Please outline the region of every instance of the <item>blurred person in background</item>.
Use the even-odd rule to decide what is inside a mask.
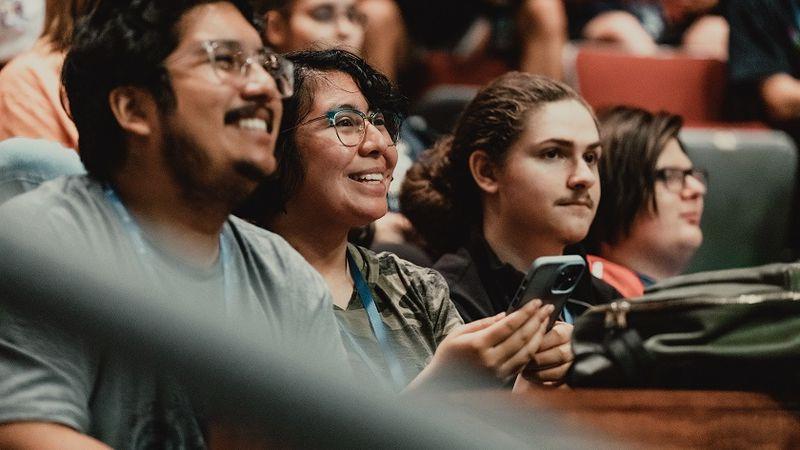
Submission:
[[[264,18],[265,26],[264,36],[266,43],[279,52],[283,53],[313,49],[342,48],[358,54],[362,53],[365,38],[364,17],[357,6],[358,0],[252,0],[255,12]]]
[[[0,70],[12,58],[18,54],[31,48],[41,33],[44,24],[45,0],[0,0]]]
[[[58,142],[67,148],[77,149],[78,136],[76,128],[66,109],[62,99],[61,70],[65,54],[69,47],[76,22],[92,10],[97,0],[47,0],[43,32],[32,48],[16,56],[0,72],[0,115],[3,119],[0,123],[0,140],[15,137],[40,138]]]
[[[722,16],[719,0],[629,0],[607,1],[564,0],[566,4],[571,38],[616,44],[628,51],[639,54],[653,54],[659,45],[670,45],[699,56],[711,57],[723,60],[727,59],[728,24]]]
[[[683,273],[702,241],[701,221],[707,180],[705,171],[694,167],[678,137],[682,124],[681,117],[664,112],[654,114],[639,108],[620,106],[601,113],[600,118],[604,157],[600,164],[600,176],[603,195],[594,221],[587,237],[587,248],[591,254],[588,258],[593,275],[609,283],[626,297],[641,296],[645,288],[657,281]]]
[[[787,131],[796,142],[800,142],[800,7],[795,0],[730,0],[724,4],[725,13],[731,27],[729,71],[729,106],[727,110],[732,118],[743,120],[760,120]]]
[[[334,377],[347,373],[344,350],[331,309],[331,296],[320,276],[282,238],[229,215],[232,210],[276,169],[274,147],[282,112],[281,99],[292,94],[292,65],[264,46],[256,22],[246,1],[180,1],[136,0],[129,2],[101,2],[75,36],[64,62],[64,83],[81,141],[81,159],[89,174],[58,178],[4,203],[0,210],[0,229],[40,243],[52,254],[82,256],[62,263],[92,269],[96,264],[113,271],[113,282],[135,282],[145,295],[193,300],[192,307],[209,312],[233,325],[252,320],[265,335],[257,338],[297,353],[326,367]],[[0,322],[0,448],[204,448],[203,425],[182,381],[173,374],[73,332],[4,309]]]
[[[379,35],[382,39],[368,39],[366,43],[366,57],[390,74],[397,73],[398,64],[403,65],[409,54],[427,50],[449,50],[462,60],[471,60],[488,55],[500,56],[507,60],[511,67],[560,79],[562,75],[562,53],[567,37],[566,14],[561,0],[471,0],[467,1],[445,0],[430,2],[415,0],[362,0],[367,22],[367,36]]]
[[[420,267],[389,253],[376,253],[347,242],[348,231],[380,218],[387,212],[386,196],[397,158],[395,144],[405,101],[387,79],[351,52],[336,50],[299,52],[287,56],[295,65],[296,95],[286,102],[277,151],[279,158],[277,176],[261,186],[241,212],[284,237],[323,276],[332,292],[335,312],[350,360],[363,386],[382,386],[394,391],[423,387],[454,374],[468,377],[473,372],[503,381],[514,378],[538,350],[551,306],[540,307],[537,301],[507,316],[502,313],[465,326],[451,301],[445,280],[433,270]]]
[[[440,257],[434,266],[447,280],[452,298],[465,322],[480,320],[507,310],[531,263],[538,257],[580,252],[574,245],[584,239],[594,216],[601,195],[598,167],[603,152],[593,111],[578,94],[562,83],[531,74],[512,72],[498,78],[480,91],[463,113],[452,135],[442,139],[411,168],[402,189],[401,208],[424,239],[429,250]],[[533,381],[561,383],[571,363],[571,324],[558,322],[547,334],[527,373]],[[567,322],[593,304],[604,303],[618,296],[614,289],[595,277],[585,275],[561,314]]]

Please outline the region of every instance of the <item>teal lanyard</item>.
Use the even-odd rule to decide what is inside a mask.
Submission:
[[[104,193],[107,199],[112,205],[117,213],[127,233],[133,241],[136,252],[143,258],[148,256],[147,245],[143,236],[141,229],[127,210],[119,197],[111,186],[107,184],[104,188]],[[224,232],[220,232],[220,258],[222,266],[223,278],[223,290],[224,300],[227,316],[231,318],[233,311],[232,299],[229,290],[233,287],[230,278],[230,254]],[[152,266],[145,264],[153,276],[157,276],[155,270]]]
[[[351,276],[354,282],[356,290],[367,314],[372,330],[377,340],[389,369],[392,378],[395,385],[398,389],[402,389],[405,385],[405,378],[400,364],[399,359],[391,346],[389,340],[389,333],[387,327],[383,322],[375,304],[372,294],[368,286],[362,273],[358,267],[352,255],[348,253],[347,258],[351,273]]]
[[[574,323],[574,319],[571,314],[568,310],[565,303],[562,309],[562,315],[565,323],[572,324]]]

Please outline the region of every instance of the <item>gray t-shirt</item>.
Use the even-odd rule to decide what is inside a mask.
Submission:
[[[22,229],[28,238],[47,238],[67,250],[81,249],[88,259],[112,253],[121,275],[138,273],[162,291],[181,290],[184,297],[217,304],[199,306],[219,309],[221,317],[245,317],[263,324],[267,338],[288,346],[314,349],[307,357],[345,362],[346,358],[332,309],[332,300],[323,280],[300,255],[279,236],[232,217],[225,223],[222,240],[228,250],[225,260],[208,269],[191,268],[144,239],[144,252],[137,246],[99,183],[84,175],[55,179],[33,191],[14,198],[0,208],[0,230]],[[92,436],[116,448],[202,448],[204,443],[197,416],[179,382],[181,375],[139,366],[110,348],[102,348],[84,337],[19,317],[8,311],[0,311],[0,422],[41,421],[60,423]]]

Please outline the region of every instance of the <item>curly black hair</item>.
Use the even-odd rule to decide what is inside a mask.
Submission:
[[[303,181],[305,166],[296,147],[295,134],[295,127],[304,121],[311,110],[317,85],[324,78],[326,73],[341,72],[350,75],[367,101],[370,110],[379,110],[400,120],[406,115],[408,102],[387,77],[373,68],[358,56],[346,50],[339,49],[296,51],[285,56],[295,64],[295,95],[283,101],[284,109],[281,126],[281,131],[276,144],[276,156],[278,164],[275,174],[258,188],[249,201],[238,210],[237,214],[253,221],[264,224],[270,221],[277,213],[285,211],[286,204]]]

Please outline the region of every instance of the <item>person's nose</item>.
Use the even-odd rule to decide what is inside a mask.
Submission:
[[[591,165],[587,162],[581,156],[574,165],[567,182],[570,189],[577,190],[585,190],[591,188],[594,184],[598,182],[598,174],[596,169],[597,165]]]
[[[264,67],[259,64],[252,64],[245,76],[244,83],[241,92],[242,97],[246,99],[261,99],[266,102],[276,99],[280,99],[281,95],[277,83],[275,79]]]
[[[360,27],[360,25],[349,18],[346,14],[342,14],[337,18],[336,25],[336,31],[339,39],[344,40],[349,38],[357,31],[357,27]]]
[[[702,198],[706,195],[707,191],[707,186],[700,180],[690,175],[691,176],[686,176],[684,186],[681,192],[681,196],[686,199],[689,200],[700,198]]]
[[[365,134],[363,142],[359,149],[361,156],[374,158],[383,157],[386,161],[387,167],[395,167],[397,157],[395,144],[373,124],[365,119]]]

